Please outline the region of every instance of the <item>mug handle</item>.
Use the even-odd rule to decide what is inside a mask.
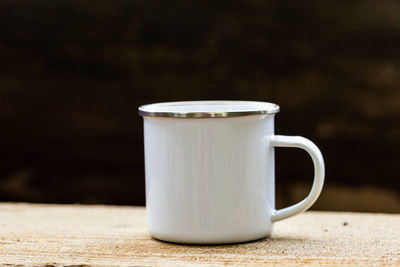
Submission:
[[[321,192],[324,182],[325,170],[323,157],[319,149],[314,143],[307,139],[303,137],[298,136],[294,136],[272,135],[270,138],[270,146],[275,147],[294,147],[303,149],[307,151],[310,155],[313,161],[314,167],[314,179],[312,187],[310,192],[308,196],[300,202],[291,206],[282,209],[276,210],[272,213],[272,222],[276,222],[290,217],[301,213],[305,211],[311,207],[317,199]]]

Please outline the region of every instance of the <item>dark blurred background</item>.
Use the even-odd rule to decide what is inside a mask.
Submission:
[[[373,1],[283,1],[255,0],[229,1],[139,0],[93,1],[29,0],[0,0],[0,201],[16,201],[70,203],[92,203],[145,205],[142,120],[137,114],[137,107],[142,104],[163,101],[222,99],[258,100],[279,103],[281,111],[276,118],[276,133],[290,135],[302,135],[314,140],[324,154],[327,171],[325,189],[313,209],[334,210],[400,212],[400,2],[395,0]],[[304,152],[293,149],[277,149],[277,207],[289,205],[303,198],[310,189],[313,172],[311,161]]]

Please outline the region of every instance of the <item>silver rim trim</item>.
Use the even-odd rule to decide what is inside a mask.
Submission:
[[[280,110],[279,106],[276,104],[268,102],[246,101],[236,101],[239,102],[249,102],[268,104],[273,106],[269,109],[263,109],[251,111],[242,111],[220,112],[158,112],[146,111],[145,108],[150,105],[165,104],[191,103],[198,103],[202,101],[183,101],[181,102],[165,102],[149,104],[143,105],[138,108],[138,112],[140,116],[147,117],[158,117],[181,118],[221,118],[243,116],[252,115],[273,114],[278,113]],[[219,103],[228,102],[236,102],[234,101],[214,101],[215,102],[221,102]],[[213,101],[203,101],[209,103]]]

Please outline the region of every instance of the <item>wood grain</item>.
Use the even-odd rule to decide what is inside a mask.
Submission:
[[[50,205],[5,203],[0,205],[0,264],[11,264],[60,266],[69,265],[185,265],[286,265],[290,264],[327,265],[357,264],[364,265],[400,265],[400,215],[392,214],[344,213],[334,212],[309,212],[275,224],[274,234],[269,238],[249,243],[213,246],[189,246],[162,242],[152,239],[147,232],[144,207],[95,206],[83,205]]]

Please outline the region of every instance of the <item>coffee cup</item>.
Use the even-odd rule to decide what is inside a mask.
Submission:
[[[150,104],[139,107],[139,114],[144,118],[144,137],[147,222],[150,234],[157,239],[173,242],[195,244],[216,244],[241,242],[255,240],[269,236],[273,227],[273,223],[304,212],[316,201],[323,187],[325,171],[323,157],[316,145],[304,137],[296,136],[274,135],[274,118],[280,107],[274,103],[250,101],[187,101]],[[309,153],[314,165],[314,181],[309,195],[299,203],[282,209],[275,209],[275,166],[274,151],[276,147],[294,147],[303,149]],[[287,162],[288,168],[292,162]]]

